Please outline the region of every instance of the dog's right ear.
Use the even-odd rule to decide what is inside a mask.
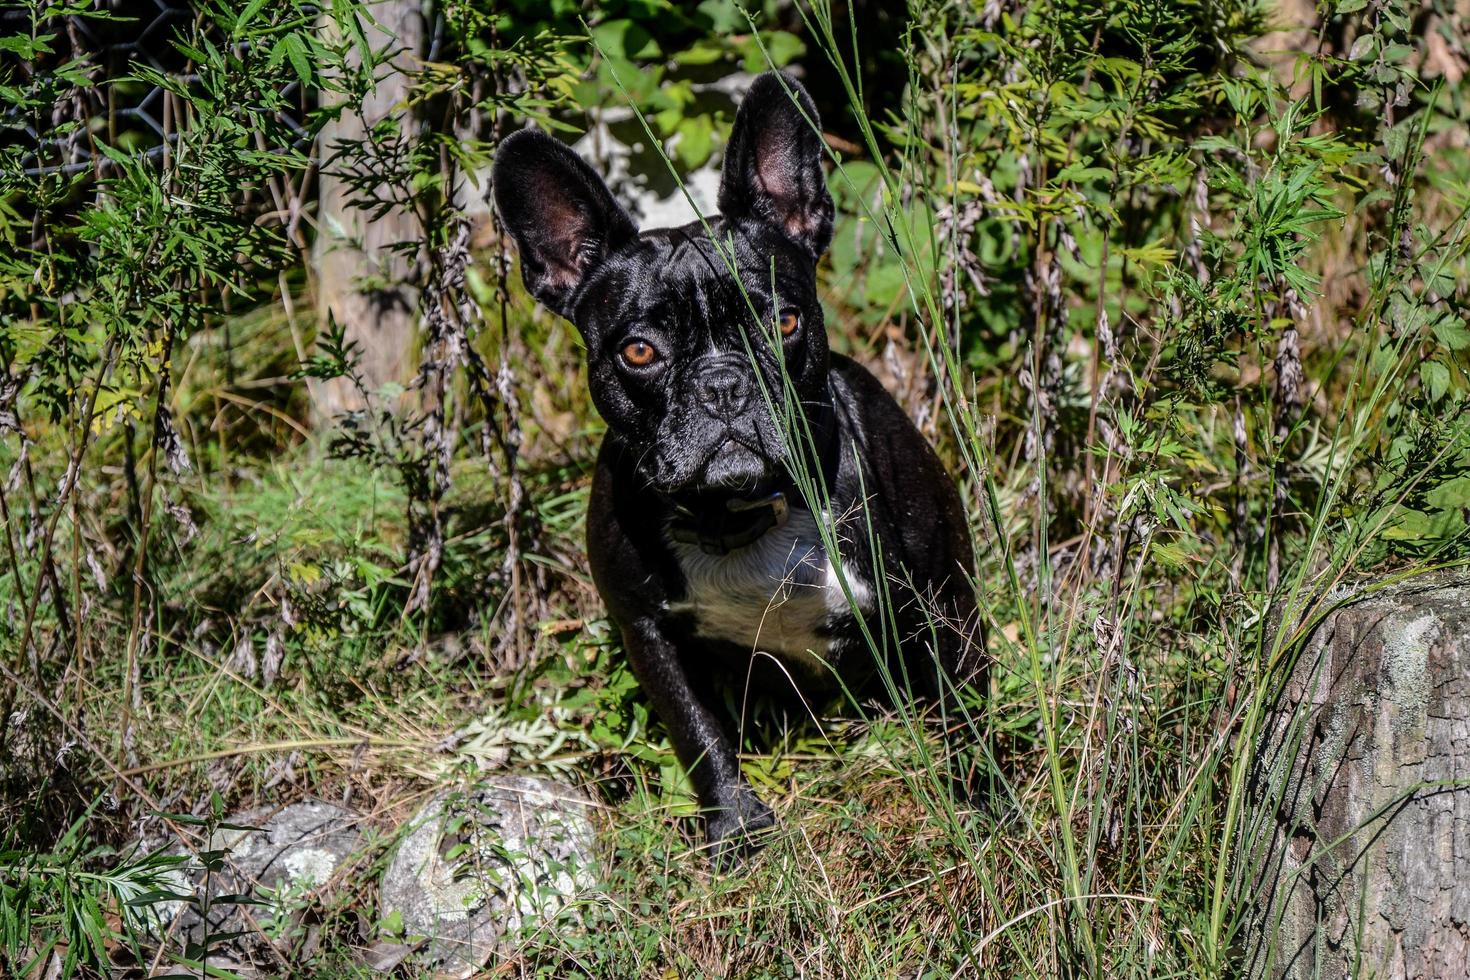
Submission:
[[[529,291],[547,307],[570,318],[571,300],[579,284],[607,255],[637,235],[636,224],[617,203],[604,182],[581,157],[559,141],[540,131],[528,129],[514,132],[499,145],[492,172],[492,191],[501,222],[515,239],[520,253],[523,279]]]

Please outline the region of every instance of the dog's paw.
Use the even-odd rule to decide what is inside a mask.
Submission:
[[[713,864],[718,871],[727,872],[739,867],[749,855],[762,845],[755,835],[775,825],[774,812],[750,790],[742,787],[729,805],[709,813],[707,820],[707,835]]]

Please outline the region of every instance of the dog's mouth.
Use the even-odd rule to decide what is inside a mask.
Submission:
[[[685,455],[680,459],[677,449],[667,454],[655,453],[647,460],[649,484],[660,493],[678,503],[697,506],[709,499],[747,498],[767,494],[776,489],[784,471],[782,466],[735,435],[726,435],[696,456]]]
[[[774,490],[778,474],[775,466],[767,457],[733,437],[727,439],[712,451],[686,490],[698,496],[708,495],[747,498],[765,496]]]

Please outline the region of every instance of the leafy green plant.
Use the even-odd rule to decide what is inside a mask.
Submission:
[[[115,959],[117,949],[125,949],[138,961],[149,930],[157,932],[159,904],[187,898],[177,893],[176,877],[184,858],[159,852],[125,855],[87,840],[87,826],[98,800],[65,830],[50,853],[17,848],[0,851],[0,965],[13,975],[23,976],[42,969],[53,961],[62,976],[73,976],[83,967],[104,971]]]

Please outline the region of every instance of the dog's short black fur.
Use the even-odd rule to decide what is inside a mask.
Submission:
[[[808,700],[833,693],[835,676],[857,691],[874,675],[875,659],[861,629],[889,648],[894,634],[906,639],[890,664],[920,692],[938,694],[941,671],[952,681],[975,677],[976,658],[961,629],[974,615],[971,550],[961,499],[937,457],[892,397],[857,363],[829,352],[814,271],[831,238],[834,207],[825,183],[814,105],[790,75],[769,73],[755,80],[739,109],[725,157],[717,217],[674,229],[639,230],[590,167],[560,142],[535,130],[520,131],[502,143],[493,172],[494,199],[504,224],[518,243],[524,279],[532,294],[576,326],[587,343],[590,392],[608,427],[597,465],[587,520],[593,576],[620,630],[635,673],[670,732],[702,803],[717,856],[728,859],[741,853],[749,832],[772,824],[772,813],[743,780],[719,695],[721,686],[798,692]],[[792,482],[794,445],[803,445],[831,500],[826,512],[813,514]],[[842,575],[823,547],[819,524],[835,529]],[[782,438],[781,414],[795,410],[798,439]],[[897,622],[880,622],[879,605],[886,591]],[[732,245],[738,286],[720,249]],[[874,562],[872,540],[882,554],[882,573]],[[782,387],[782,362],[793,388]]]

